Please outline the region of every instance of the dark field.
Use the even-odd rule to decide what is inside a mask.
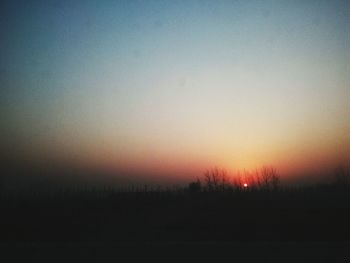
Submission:
[[[350,240],[350,194],[346,192],[318,191],[310,189],[301,191],[253,192],[211,193],[206,192],[196,193],[189,193],[181,191],[173,192],[158,191],[121,193],[110,191],[101,192],[59,193],[49,195],[25,196],[16,198],[4,197],[1,202],[1,242],[168,242],[203,242],[272,241],[345,242]]]
[[[131,251],[143,251],[147,254],[154,250],[169,253],[173,250],[190,252],[195,254],[200,251],[216,254],[217,250],[222,256],[232,250],[238,253],[235,258],[263,262],[269,262],[275,258],[286,257],[283,262],[309,262],[314,260],[320,262],[350,262],[350,192],[346,189],[318,188],[293,190],[263,191],[192,192],[187,189],[172,191],[124,192],[106,191],[60,192],[48,194],[3,195],[1,199],[0,240],[5,251],[19,250],[34,258],[40,258],[51,255],[50,251],[59,249],[63,253],[75,254],[77,257],[90,255],[89,259],[93,259],[94,255],[101,254],[105,257],[113,256],[114,252],[120,250],[133,257],[141,256]]]

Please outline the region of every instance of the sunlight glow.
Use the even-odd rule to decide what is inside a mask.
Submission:
[[[0,105],[2,133],[1,148],[6,156],[10,154],[18,161],[69,167],[82,167],[87,170],[106,171],[116,177],[140,178],[149,177],[157,181],[173,177],[179,182],[200,176],[206,168],[217,166],[232,170],[252,170],[265,164],[273,164],[284,177],[314,174],[327,171],[340,163],[350,163],[350,17],[346,11],[350,10],[350,1],[242,1],[81,1],[63,1],[58,5],[45,1],[35,1],[34,5],[21,1],[10,1],[0,9],[1,54],[0,65]]]

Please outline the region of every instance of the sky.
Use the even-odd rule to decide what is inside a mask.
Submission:
[[[0,12],[0,101],[3,153],[16,159],[34,163],[44,164],[48,162],[108,171],[116,173],[153,175],[157,178],[199,176],[206,169],[216,165],[230,170],[251,169],[267,164],[277,167],[282,175],[328,171],[333,166],[350,162],[350,1],[112,1],[1,1]]]

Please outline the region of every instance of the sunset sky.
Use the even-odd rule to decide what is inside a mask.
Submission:
[[[173,176],[197,176],[214,165],[228,169],[253,169],[264,164],[274,165],[284,176],[326,170],[350,160],[350,1],[73,1],[44,1],[3,1],[0,5],[0,102],[2,134],[1,139],[5,153],[27,161],[67,163],[89,168],[129,173],[150,174],[160,177]]]

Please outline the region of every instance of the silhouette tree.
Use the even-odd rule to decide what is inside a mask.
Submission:
[[[348,186],[350,182],[350,174],[349,169],[341,165],[334,169],[333,183],[335,186],[344,188]]]
[[[193,182],[189,183],[188,188],[189,192],[192,193],[196,193],[201,192],[202,187],[199,178],[197,178],[197,180]]]
[[[276,169],[270,166],[263,166],[260,170],[260,175],[258,178],[260,179],[258,179],[260,187],[265,190],[277,190],[279,186],[280,181],[280,177]]]
[[[233,181],[233,185],[235,189],[242,189],[243,185],[243,181],[240,171],[238,171],[237,174],[235,174]]]
[[[204,176],[205,188],[209,191],[223,191],[229,187],[229,181],[227,171],[224,169],[220,169],[216,167],[212,168],[212,169],[205,171]]]

